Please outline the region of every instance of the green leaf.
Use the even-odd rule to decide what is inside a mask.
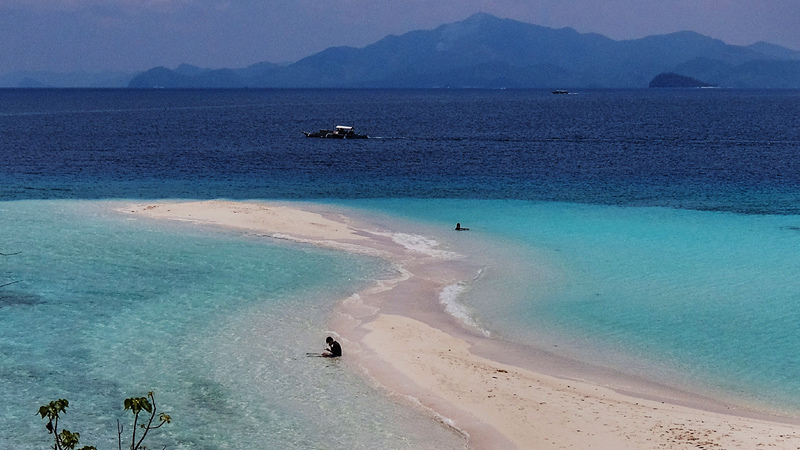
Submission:
[[[64,413],[69,404],[66,399],[58,399],[60,400],[51,401],[49,404],[41,406],[38,411],[42,418],[48,417],[51,420],[58,417],[60,413]]]
[[[73,449],[78,444],[80,435],[79,433],[72,433],[67,430],[62,430],[60,436],[60,440],[63,446],[69,449]]]

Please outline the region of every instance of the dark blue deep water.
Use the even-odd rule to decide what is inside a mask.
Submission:
[[[800,91],[702,90],[583,91],[572,95],[553,95],[546,91],[352,90],[234,90],[230,91],[112,90],[0,90],[0,200],[56,198],[276,198],[299,199],[338,198],[443,198],[536,200],[731,211],[753,214],[792,214],[800,212]],[[308,139],[300,132],[348,124],[375,139],[353,141]]]

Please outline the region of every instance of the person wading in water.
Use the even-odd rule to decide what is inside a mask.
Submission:
[[[328,348],[326,352],[322,353],[322,357],[342,357],[342,350],[340,344],[331,337],[330,336],[326,338],[326,343],[328,344]]]

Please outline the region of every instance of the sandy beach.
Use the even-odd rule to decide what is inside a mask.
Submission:
[[[236,230],[246,234],[293,241],[378,256],[395,264],[397,275],[341,301],[329,324],[343,343],[346,364],[377,383],[387,394],[411,405],[463,434],[470,449],[518,448],[523,449],[755,449],[759,448],[800,449],[800,423],[790,418],[769,417],[627,377],[608,371],[560,359],[539,349],[523,347],[488,337],[446,313],[438,297],[447,286],[473,279],[478,268],[474,262],[427,245],[399,238],[398,234],[314,205],[275,204],[252,202],[205,201],[178,203],[150,203],[127,206],[120,211],[151,220],[176,220]]]

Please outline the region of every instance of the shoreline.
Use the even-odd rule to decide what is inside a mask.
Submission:
[[[467,436],[469,448],[527,448],[533,444],[537,448],[753,448],[760,445],[800,449],[800,421],[731,408],[725,404],[552,355],[547,352],[492,339],[459,323],[455,317],[446,313],[438,297],[444,288],[471,279],[480,268],[452,254],[444,254],[428,244],[409,245],[390,233],[326,209],[275,203],[220,201],[195,202],[151,202],[119,210],[160,220],[180,220],[381,257],[395,264],[398,274],[340,302],[330,323],[342,339],[348,361],[389,392],[418,402],[430,415]]]

